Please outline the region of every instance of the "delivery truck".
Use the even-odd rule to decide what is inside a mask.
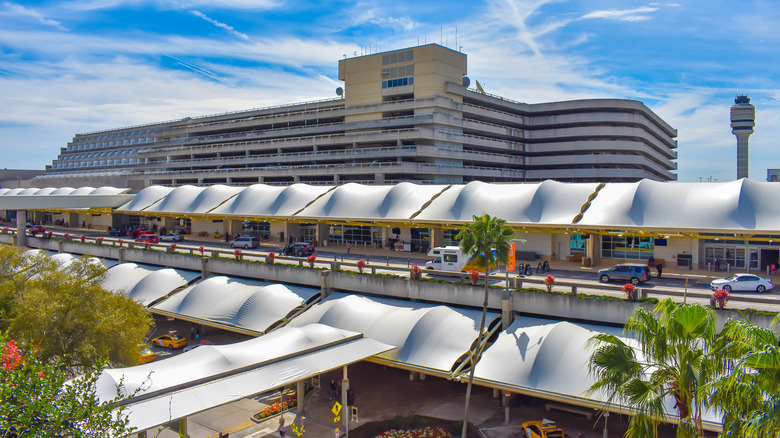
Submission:
[[[425,263],[425,268],[429,270],[433,270],[455,272],[467,272],[473,269],[483,270],[477,267],[475,262],[471,260],[469,254],[464,254],[460,247],[456,246],[433,247],[428,253],[428,256],[435,258]],[[497,266],[494,261],[490,270],[492,272],[497,270]],[[493,257],[495,261],[495,249],[493,249]]]

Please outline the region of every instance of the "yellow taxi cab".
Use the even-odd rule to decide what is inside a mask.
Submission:
[[[142,364],[148,363],[153,361],[156,360],[156,355],[152,350],[147,347],[145,347],[140,351],[139,356],[139,363]]]
[[[564,438],[564,433],[561,428],[557,428],[556,423],[547,419],[543,419],[541,422],[536,420],[524,422],[521,426],[521,435],[525,438]]]
[[[187,339],[178,335],[177,333],[173,332],[152,339],[151,343],[158,346],[168,348],[170,349],[181,348],[187,345]]]

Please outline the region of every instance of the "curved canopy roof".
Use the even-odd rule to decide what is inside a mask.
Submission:
[[[295,217],[331,219],[362,220],[372,220],[407,221],[431,199],[449,186],[442,185],[417,185],[406,182],[395,185],[365,185],[350,183],[339,186],[313,202],[299,213]]]
[[[314,186],[303,184],[293,184],[289,186],[272,186],[257,184],[245,188],[234,198],[210,212],[214,216],[237,216],[241,217],[252,216],[267,218],[289,218],[325,193],[334,188],[330,186]]]
[[[104,370],[97,381],[96,394],[101,401],[114,400],[120,385],[122,394],[138,394],[126,402],[129,424],[139,430],[145,430],[204,410],[299,381],[388,350],[391,346],[364,337],[360,334],[321,325],[312,325],[298,328],[285,327],[263,336],[234,344],[218,346],[202,346],[196,349],[164,360],[133,367]]]
[[[186,289],[175,294],[166,300],[153,306],[155,310],[171,314],[187,316],[242,328],[258,332],[264,332],[272,325],[282,319],[299,306],[304,304],[320,291],[317,289],[249,280],[229,278],[222,276],[214,276],[206,279]]]
[[[88,187],[74,188],[65,187],[61,188],[22,188],[6,189],[0,188],[0,210],[45,210],[97,208],[114,208],[124,204],[133,199],[133,195],[126,194],[130,190],[126,188],[102,187],[98,188]]]
[[[185,186],[177,187],[158,202],[144,209],[145,212],[153,213],[172,214],[205,214],[217,207],[242,191],[242,188],[219,185],[205,187]]]
[[[618,183],[606,184],[584,214],[579,224],[585,226],[603,226],[629,228],[739,230],[780,231],[780,202],[772,202],[780,198],[780,184],[743,179],[738,181],[709,183],[667,183],[645,180],[635,183]]]
[[[102,284],[104,288],[124,295],[147,306],[169,294],[179,288],[186,286],[190,282],[201,275],[197,272],[130,263],[123,263],[112,267],[107,272]]]
[[[398,347],[380,356],[385,359],[448,373],[459,358],[468,351],[477,336],[478,327],[482,311],[461,309],[399,300],[333,293],[325,300],[313,306],[292,320],[290,324],[296,326],[319,323],[347,330],[358,331],[371,338]],[[486,326],[499,316],[493,313],[487,313]]]

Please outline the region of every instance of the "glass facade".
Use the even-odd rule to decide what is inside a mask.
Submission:
[[[635,260],[645,260],[654,255],[654,237],[626,236],[622,236],[606,235],[602,237],[602,245],[601,256],[605,258],[611,258]]]
[[[373,246],[381,246],[382,242],[382,227],[373,226],[330,225],[328,243],[343,245],[349,242],[353,244],[359,244],[361,243]]]
[[[577,254],[586,255],[586,244],[587,240],[582,238],[585,235],[575,234],[571,234],[570,237],[570,255],[579,255]]]
[[[443,246],[456,246],[460,243],[456,238],[457,234],[462,230],[454,229],[443,229]]]

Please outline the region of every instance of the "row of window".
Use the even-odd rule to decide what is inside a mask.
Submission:
[[[407,50],[389,53],[382,55],[382,66],[387,65],[399,63],[409,62],[413,62],[413,50]]]
[[[121,150],[98,153],[80,154],[60,156],[59,161],[64,161],[82,159],[89,158],[106,157],[117,156],[134,155],[144,150],[149,150],[147,149],[129,149],[125,150]]]
[[[404,86],[409,85],[414,85],[414,77],[407,77],[409,78],[404,78],[385,80],[382,81],[382,89]]]
[[[77,168],[82,167],[107,166],[127,165],[132,164],[138,164],[139,160],[136,158],[124,158],[126,159],[106,160],[100,160],[79,162],[63,163],[55,163],[52,165],[52,169]]]
[[[387,77],[389,79],[400,78],[414,76],[414,64],[409,65],[401,66],[384,69],[383,68],[382,75]]]
[[[75,145],[72,145],[67,148],[68,151],[83,150],[97,149],[106,147],[119,146],[138,144],[154,143],[154,137],[142,137],[140,138],[136,138],[95,143]]]

